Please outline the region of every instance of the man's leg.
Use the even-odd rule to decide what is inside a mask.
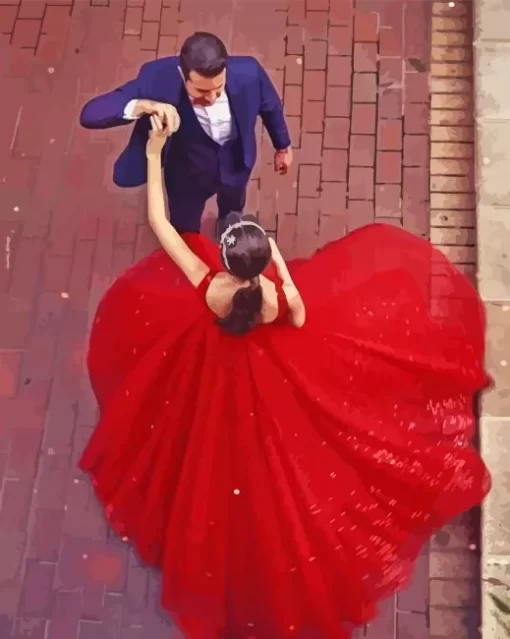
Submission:
[[[197,190],[193,191],[192,189],[184,191],[173,186],[167,185],[167,191],[170,221],[174,228],[181,233],[188,232],[200,233],[201,220],[206,201],[210,198],[213,193]]]

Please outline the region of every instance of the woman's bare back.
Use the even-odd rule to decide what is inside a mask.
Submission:
[[[232,308],[232,300],[236,292],[240,289],[250,285],[246,282],[240,282],[239,279],[225,272],[221,272],[216,274],[209,284],[205,299],[207,305],[212,312],[219,318],[224,318],[228,316]],[[259,278],[262,290],[263,300],[261,315],[261,323],[266,324],[272,323],[277,319],[279,310],[278,303],[278,294],[275,284],[269,279],[262,275]]]

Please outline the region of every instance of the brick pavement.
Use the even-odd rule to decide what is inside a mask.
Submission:
[[[111,162],[127,139],[125,130],[85,132],[76,125],[79,108],[86,99],[134,76],[143,61],[175,53],[188,33],[198,29],[213,30],[228,43],[231,52],[255,54],[271,74],[282,95],[296,150],[296,161],[289,178],[275,177],[270,168],[271,148],[262,134],[260,160],[251,182],[248,208],[259,213],[264,225],[275,234],[286,256],[309,255],[316,247],[375,219],[402,226],[422,235],[429,233],[429,1],[417,0],[126,0],[0,0],[0,62],[3,116],[0,125],[0,226],[3,250],[0,278],[0,410],[3,420],[0,441],[1,510],[0,515],[0,637],[7,639],[127,639],[179,637],[178,633],[158,606],[159,576],[140,565],[128,546],[110,534],[84,477],[76,470],[76,461],[95,424],[95,406],[83,372],[87,330],[99,296],[118,272],[156,246],[143,218],[143,191],[120,191],[111,184]],[[394,601],[387,602],[378,621],[358,633],[370,639],[425,639],[428,635],[428,554],[422,554],[412,585]]]

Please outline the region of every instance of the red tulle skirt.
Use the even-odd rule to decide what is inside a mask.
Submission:
[[[307,324],[299,330],[286,323],[261,326],[242,338],[223,333],[204,301],[163,251],[157,251],[121,275],[101,301],[92,331],[88,364],[92,383],[100,408],[100,421],[81,460],[81,468],[90,473],[112,527],[131,540],[143,560],[162,569],[163,579],[162,601],[189,639],[345,639],[352,628],[375,618],[378,602],[406,584],[418,553],[431,534],[460,513],[480,503],[490,488],[489,474],[471,442],[475,429],[474,396],[490,382],[484,370],[484,317],[482,305],[470,282],[427,242],[390,226],[372,225],[328,245],[309,260],[292,262],[288,266],[307,306]],[[200,235],[189,235],[186,242],[213,268],[220,268],[217,246]]]

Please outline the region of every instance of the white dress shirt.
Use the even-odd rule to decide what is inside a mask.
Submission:
[[[232,118],[228,98],[225,90],[213,105],[209,106],[193,105],[193,109],[200,125],[207,135],[220,145],[224,144],[230,139],[232,131]],[[124,112],[124,118],[128,120],[134,120],[138,118],[133,117],[133,111],[137,100],[131,100],[126,106]]]

